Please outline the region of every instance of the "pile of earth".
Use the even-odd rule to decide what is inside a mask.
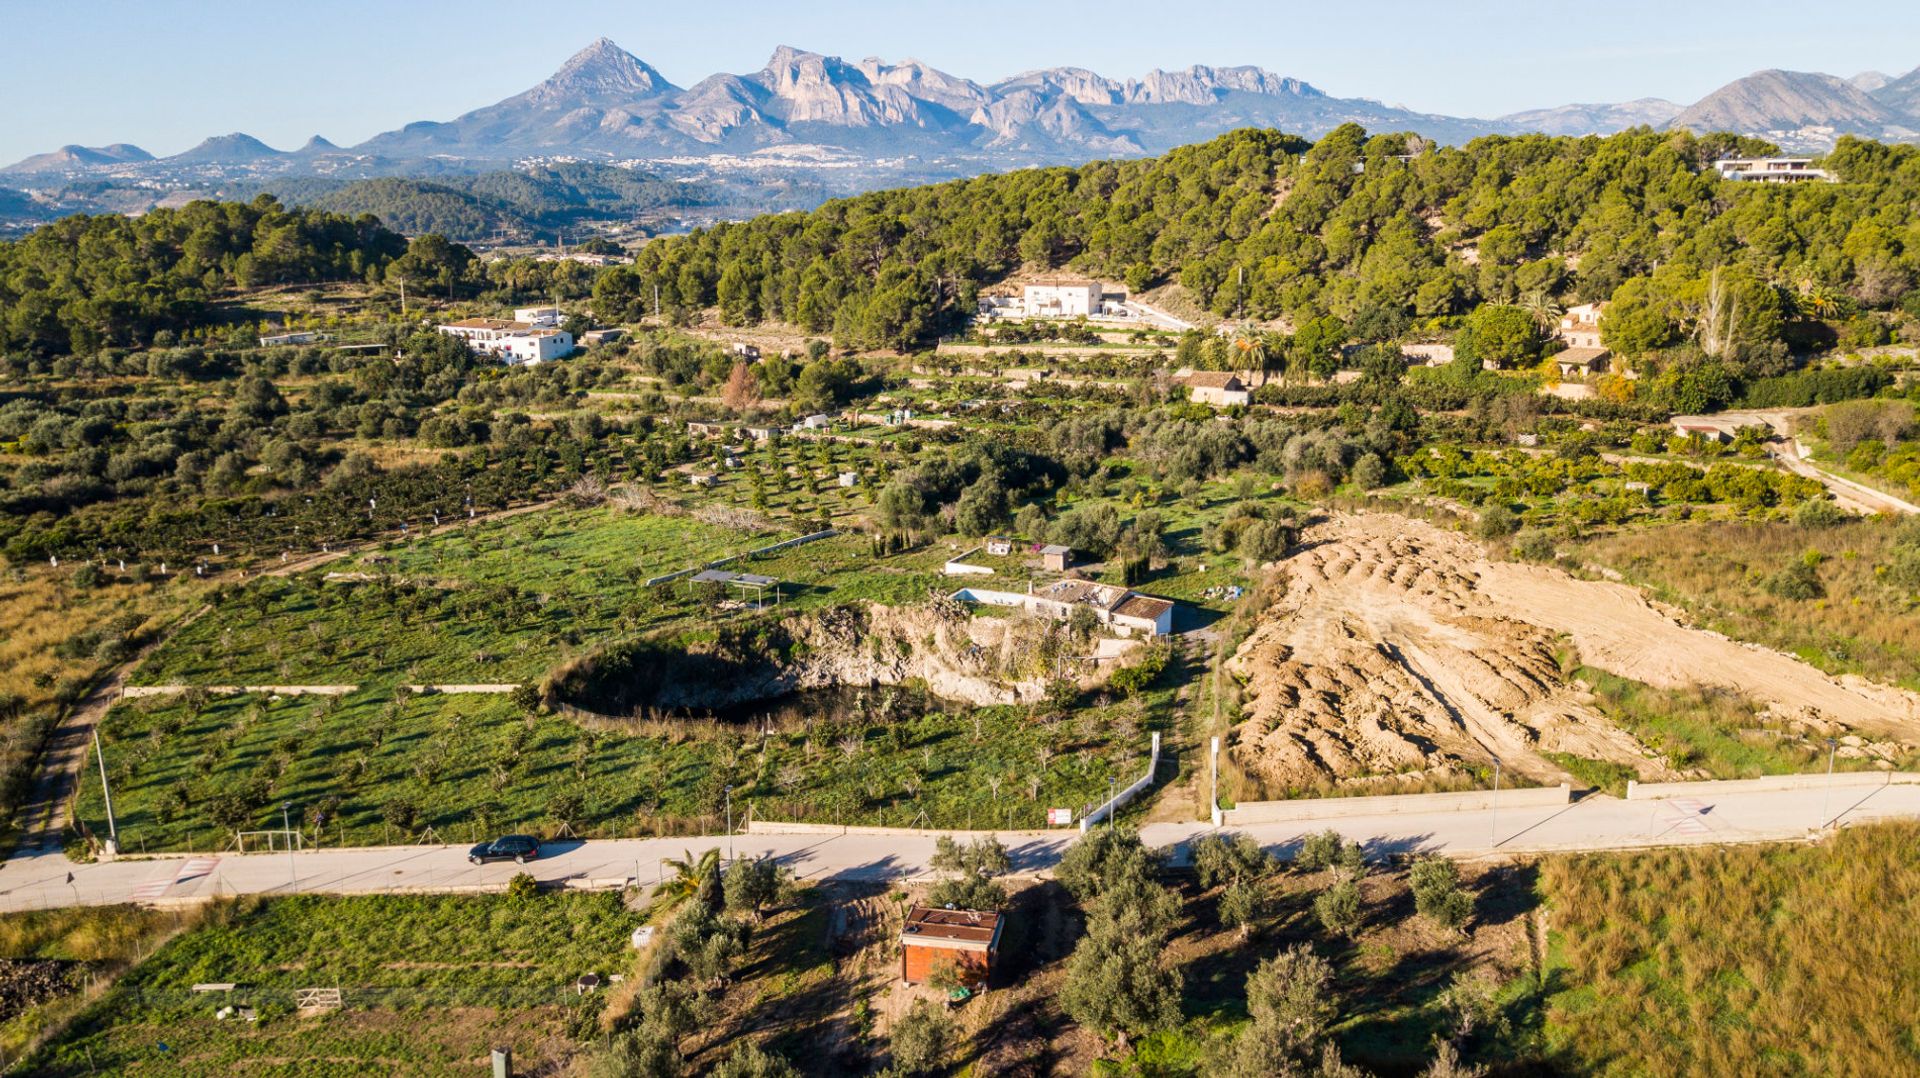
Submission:
[[[1659,688],[1721,687],[1764,702],[1774,716],[1803,727],[1911,739],[1920,734],[1920,696],[1855,678],[1836,679],[1792,657],[1685,625],[1626,585],[1581,580],[1555,568],[1491,560],[1477,542],[1421,521],[1382,513],[1328,517],[1305,531],[1297,552],[1277,566],[1276,599],[1227,666],[1245,686],[1247,720],[1236,729],[1234,760],[1267,783],[1292,788],[1397,775],[1413,779],[1484,766],[1497,756],[1509,771],[1543,783],[1569,778],[1546,754],[1559,753],[1629,764],[1645,779],[1676,777],[1657,756],[1598,712],[1589,693],[1562,673],[1568,657]]]

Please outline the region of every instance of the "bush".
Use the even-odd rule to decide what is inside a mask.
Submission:
[[[923,999],[915,1001],[907,1014],[892,1028],[891,1047],[894,1073],[904,1075],[918,1075],[936,1072],[943,1067],[954,1037],[953,1022],[941,1009]]]
[[[1497,503],[1486,506],[1481,512],[1477,530],[1482,539],[1498,539],[1511,535],[1517,530],[1518,522],[1514,515],[1506,506]]]
[[[1527,561],[1547,561],[1552,559],[1556,552],[1555,546],[1550,536],[1544,531],[1534,530],[1522,533],[1515,540],[1511,549],[1515,556]]]
[[[535,899],[541,894],[537,880],[529,873],[522,872],[514,875],[509,881],[506,892],[509,899],[518,902],[523,902]]]
[[[1824,589],[1813,566],[1804,561],[1797,561],[1766,578],[1762,585],[1768,593],[1780,598],[1795,601],[1805,601],[1818,598],[1825,594]]]
[[[1361,922],[1360,894],[1356,883],[1350,880],[1344,880],[1328,888],[1314,899],[1314,911],[1324,929],[1335,935],[1350,939],[1357,931]]]
[[[1848,515],[1831,500],[1822,496],[1805,499],[1795,510],[1793,516],[1794,523],[1804,528],[1822,528],[1834,526],[1848,519]]]
[[[1445,857],[1429,856],[1415,862],[1409,874],[1409,884],[1414,896],[1417,912],[1422,916],[1449,930],[1458,930],[1471,914],[1472,899],[1460,888],[1458,866]]]

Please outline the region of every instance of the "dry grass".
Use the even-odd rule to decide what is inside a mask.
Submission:
[[[1634,530],[1589,541],[1578,550],[1581,559],[1619,571],[1628,581],[1648,587],[1657,597],[1681,607],[1706,626],[1734,637],[1790,652],[1830,673],[1855,673],[1920,689],[1920,618],[1907,598],[1880,578],[1879,569],[1890,561],[1896,526],[1889,521],[1859,520],[1827,528],[1808,528],[1789,523],[1717,523]],[[1798,601],[1776,597],[1763,588],[1763,579],[1812,552],[1821,556],[1817,571],[1826,593],[1824,598]]]
[[[136,633],[164,603],[161,590],[153,584],[118,583],[88,588],[76,587],[70,570],[11,568],[0,576],[0,820],[10,820],[46,733],[67,705],[82,697],[94,681],[122,655],[110,642],[75,648],[68,643],[85,643],[89,633],[118,638],[122,633],[101,631],[114,627],[134,626]]]
[[[1541,887],[1550,905],[1554,931],[1552,982],[1561,986],[1550,1002],[1547,1026],[1549,1049],[1571,1071],[1607,1074],[1818,1074],[1871,1076],[1920,1073],[1920,1047],[1911,1034],[1920,1001],[1915,924],[1920,918],[1920,862],[1911,853],[1920,838],[1920,822],[1848,829],[1823,846],[1768,846],[1561,858],[1542,863]]]

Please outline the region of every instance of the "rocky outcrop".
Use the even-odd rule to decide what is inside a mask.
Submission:
[[[1046,695],[1044,639],[1060,631],[1056,624],[1021,618],[972,618],[962,606],[944,603],[913,607],[855,604],[735,626],[713,638],[680,646],[660,640],[624,642],[563,665],[550,674],[544,691],[549,700],[603,714],[718,710],[810,690],[920,683],[935,697],[983,706],[1034,702]]]

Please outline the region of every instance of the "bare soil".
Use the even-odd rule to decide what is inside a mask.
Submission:
[[[1279,566],[1281,595],[1227,666],[1246,686],[1247,718],[1234,733],[1235,762],[1270,784],[1305,785],[1405,776],[1410,783],[1485,765],[1496,754],[1510,772],[1541,783],[1568,779],[1546,752],[1628,763],[1645,779],[1672,777],[1665,765],[1596,710],[1588,693],[1563,674],[1575,654],[1583,663],[1661,688],[1720,687],[1760,700],[1776,715],[1832,732],[1857,730],[1907,739],[1920,737],[1920,695],[1853,677],[1835,678],[1798,659],[1683,624],[1631,586],[1582,580],[1554,568],[1492,560],[1476,542],[1425,522],[1386,514],[1337,515],[1307,529],[1299,550]]]

